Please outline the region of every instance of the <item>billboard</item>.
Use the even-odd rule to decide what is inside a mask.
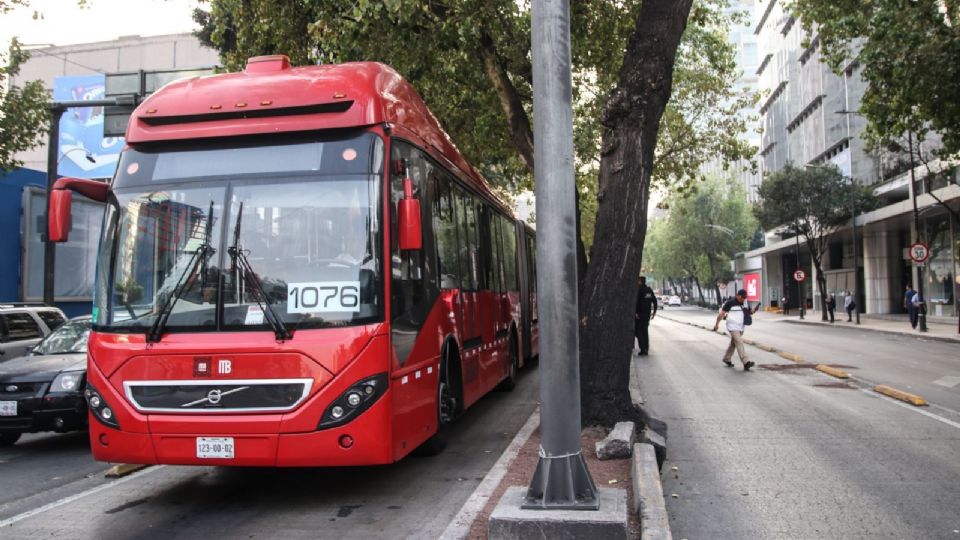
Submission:
[[[749,273],[744,275],[743,281],[744,283],[744,288],[747,292],[746,300],[756,302],[761,300],[760,277],[760,273]]]
[[[122,137],[114,137],[104,138],[104,120],[103,107],[78,107],[69,109],[63,114],[60,124],[58,162],[57,171],[60,176],[70,176],[82,178],[112,178],[124,141]],[[105,99],[105,76],[101,74],[96,75],[56,77],[54,81],[54,100],[59,101],[94,100]]]

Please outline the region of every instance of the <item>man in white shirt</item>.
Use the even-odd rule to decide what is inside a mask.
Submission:
[[[730,343],[723,357],[723,363],[729,367],[733,367],[732,357],[734,350],[736,350],[746,372],[756,364],[747,358],[742,340],[744,328],[744,316],[745,310],[750,310],[749,306],[744,305],[747,292],[741,288],[736,294],[734,298],[726,302],[721,308],[718,314],[713,331],[717,330],[722,319],[726,319],[726,328],[730,336]]]

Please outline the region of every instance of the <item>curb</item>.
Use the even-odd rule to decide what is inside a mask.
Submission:
[[[892,398],[909,403],[916,406],[929,406],[925,399],[917,395],[902,391],[886,385],[880,384],[873,388],[874,391]]]
[[[641,540],[673,540],[663,495],[661,479],[654,447],[647,443],[636,443],[633,447],[632,468],[632,484],[634,497],[632,511],[639,516],[641,529]]]
[[[660,473],[660,467],[666,457],[666,439],[667,428],[666,423],[651,416],[642,407],[643,400],[640,393],[640,368],[638,362],[631,356],[631,363],[629,389],[633,406],[640,410],[645,417],[645,425],[638,437],[639,442],[633,444],[631,474],[633,497],[632,511],[640,520],[640,539],[645,540],[673,540],[666,509]]]

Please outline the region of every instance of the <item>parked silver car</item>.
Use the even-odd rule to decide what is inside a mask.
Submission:
[[[0,303],[0,362],[21,356],[28,353],[43,338],[48,335],[67,320],[63,312],[57,308],[38,303]]]

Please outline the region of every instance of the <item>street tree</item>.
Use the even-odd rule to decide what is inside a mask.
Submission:
[[[862,67],[861,75],[868,84],[858,111],[868,119],[867,139],[875,145],[911,132],[921,141],[929,130],[939,132],[944,142],[943,154],[952,155],[960,151],[960,87],[956,83],[960,75],[960,2],[956,0],[793,0],[793,7],[814,40],[818,41],[830,66],[838,73],[854,61]]]
[[[722,39],[726,27],[720,10],[727,0],[697,0],[663,0],[629,1],[583,0],[571,4],[576,149],[578,169],[596,172],[577,176],[591,184],[577,191],[595,196],[596,213],[589,267],[582,241],[579,250],[581,289],[581,355],[584,423],[609,423],[634,413],[628,391],[632,301],[622,292],[635,289],[644,241],[649,187],[656,177],[667,183],[697,178],[694,164],[718,154],[734,161],[749,154],[737,137],[746,128],[735,110],[738,100],[753,99],[730,90],[737,75],[731,49]],[[491,179],[515,190],[532,187],[533,155],[529,1],[497,0],[357,2],[237,0],[211,0],[207,9],[195,12],[200,38],[218,49],[227,69],[239,69],[249,55],[285,53],[297,64],[375,59],[390,64],[415,85],[467,158]],[[661,122],[683,122],[678,127],[664,131],[677,149],[657,149]],[[677,103],[677,114],[666,114],[675,83],[690,100]]]
[[[789,165],[765,178],[759,189],[760,202],[753,208],[763,229],[770,230],[778,228],[802,238],[810,254],[815,271],[822,305],[822,320],[827,321],[826,300],[826,277],[823,271],[823,259],[828,251],[831,237],[849,221],[855,208],[859,213],[872,210],[878,202],[869,189],[842,175],[838,168],[832,165],[799,168]]]
[[[16,76],[22,63],[29,57],[27,52],[22,50],[18,41],[14,37],[5,56],[0,55],[0,97],[0,169],[10,171],[22,165],[16,158],[17,153],[31,149],[39,145],[49,128],[50,115],[46,107],[49,97],[41,81],[31,81],[22,85],[10,84],[10,79]],[[5,10],[0,3],[0,12]]]
[[[648,242],[648,253],[644,265],[654,268],[658,276],[667,275],[673,277],[687,276],[693,278],[698,288],[703,284],[711,284],[717,301],[721,297],[718,284],[734,279],[728,263],[736,253],[747,249],[753,236],[757,223],[747,202],[743,186],[730,176],[713,176],[695,186],[692,193],[674,193],[666,201],[670,215],[659,224]]]

